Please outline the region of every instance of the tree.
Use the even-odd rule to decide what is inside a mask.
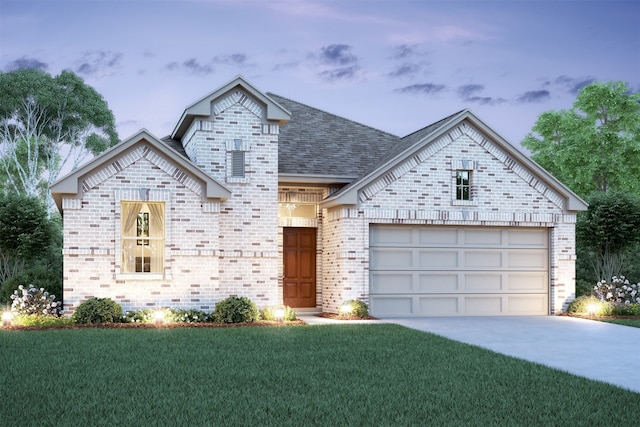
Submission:
[[[51,242],[53,230],[48,218],[48,211],[38,197],[21,195],[13,193],[6,195],[0,193],[0,283],[24,271],[25,265],[28,261],[37,259],[48,250]]]
[[[640,101],[640,93],[632,94],[623,82],[597,82],[582,88],[571,110],[549,111],[541,114],[530,133],[523,140],[522,145],[531,150],[533,159],[580,195],[586,197],[595,191],[605,192],[611,189],[627,190],[640,194]]]
[[[115,119],[101,95],[71,71],[63,71],[60,75],[53,77],[43,71],[34,69],[21,69],[6,73],[0,73],[0,169],[3,174],[4,185],[13,191],[32,196],[38,195],[44,190],[48,204],[52,204],[48,188],[57,178],[61,170],[73,170],[88,156],[100,153],[118,142],[118,136],[115,130]]]
[[[583,255],[590,261],[596,280],[609,280],[614,276],[619,276],[624,273],[623,269],[628,267],[627,261],[628,249],[636,247],[640,239],[640,198],[627,192],[609,191],[605,193],[595,193],[589,200],[589,206],[587,210],[579,213],[576,228],[576,236],[577,244]]]

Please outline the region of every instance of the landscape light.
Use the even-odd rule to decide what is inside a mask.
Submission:
[[[598,309],[598,304],[594,303],[590,303],[588,306],[588,312],[591,317],[593,317]]]
[[[346,303],[342,305],[339,310],[339,313],[343,315],[351,315],[353,310],[353,306],[351,304],[347,303]]]
[[[284,309],[280,308],[279,308],[275,310],[275,315],[278,322],[282,322],[284,319]]]
[[[160,325],[164,323],[164,311],[162,310],[156,310],[155,313],[155,321],[156,325]]]
[[[5,311],[2,315],[2,320],[3,326],[11,326],[11,324],[13,316],[11,312],[9,311]]]

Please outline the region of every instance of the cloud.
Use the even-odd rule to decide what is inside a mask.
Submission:
[[[582,88],[596,81],[596,79],[592,77],[587,77],[578,79],[564,75],[561,75],[555,79],[554,83],[565,87],[568,92],[574,95],[578,94]]]
[[[247,55],[243,53],[234,53],[236,54],[214,56],[213,62],[217,64],[221,64],[239,66],[247,66],[248,64],[246,63],[247,59]]]
[[[333,82],[341,80],[350,80],[358,76],[360,68],[355,65],[353,66],[336,68],[328,70],[323,71],[317,74],[325,81]]]
[[[550,92],[546,90],[537,90],[535,91],[528,91],[521,95],[517,98],[518,102],[524,103],[528,103],[541,102],[550,99]]]
[[[117,69],[119,68],[122,57],[122,53],[101,50],[85,52],[82,58],[78,61],[79,65],[75,69],[76,73],[85,76],[100,78],[114,74]]]
[[[436,94],[441,92],[446,89],[446,86],[441,84],[427,83],[421,84],[415,84],[403,87],[404,88],[395,89],[395,92],[401,93],[430,94]]]
[[[170,71],[186,72],[186,73],[194,75],[200,75],[204,76],[212,74],[214,71],[213,67],[209,64],[204,63],[200,63],[196,58],[191,58],[186,60],[181,63],[174,61],[166,65],[166,69]]]
[[[459,96],[467,102],[476,103],[483,105],[493,105],[500,104],[507,101],[502,98],[496,98],[483,96],[479,96],[478,93],[483,91],[486,87],[484,85],[476,84],[466,84],[458,87],[457,91]]]
[[[416,54],[417,45],[400,44],[394,47],[393,51],[392,58],[397,59],[405,59]]]
[[[34,58],[28,58],[23,56],[23,57],[14,60],[7,64],[5,68],[6,71],[12,71],[20,69],[36,69],[45,71],[49,68],[48,64]]]
[[[388,73],[387,76],[394,78],[407,77],[415,76],[422,68],[422,64],[416,63],[404,63],[398,67],[394,70]]]
[[[352,50],[351,46],[343,44],[331,44],[331,45],[320,48],[320,52],[317,56],[322,63],[329,65],[335,65],[344,66],[357,63],[358,59],[351,51]]]

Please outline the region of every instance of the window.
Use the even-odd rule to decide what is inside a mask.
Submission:
[[[456,200],[462,200],[467,201],[471,200],[471,187],[470,183],[471,175],[471,171],[467,170],[456,170]]]
[[[165,202],[140,202],[122,202],[121,209],[121,215],[122,273],[162,273],[164,264],[165,230]]]

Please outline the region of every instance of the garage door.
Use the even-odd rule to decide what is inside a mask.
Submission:
[[[514,228],[370,225],[370,310],[373,316],[480,316],[507,315],[547,315],[549,310],[549,267],[548,230],[543,228]]]

